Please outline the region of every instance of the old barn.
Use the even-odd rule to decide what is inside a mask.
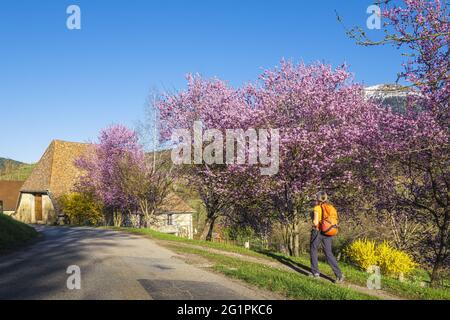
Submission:
[[[58,140],[53,140],[27,180],[25,182],[20,190],[18,205],[14,217],[21,221],[29,223],[35,223],[52,224],[56,222],[58,215],[62,213],[58,211],[56,199],[66,193],[71,192],[74,185],[81,173],[74,165],[74,161],[88,150],[89,144],[67,142]]]

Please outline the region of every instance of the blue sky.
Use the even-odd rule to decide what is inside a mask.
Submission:
[[[325,0],[321,1],[289,0],[156,0],[99,0],[77,1],[50,0],[42,1],[0,0],[0,157],[7,157],[26,162],[36,162],[52,139],[86,142],[94,139],[100,129],[113,123],[121,123],[133,127],[144,115],[144,108],[150,89],[155,88],[162,90],[179,90],[185,87],[185,75],[190,72],[219,77],[236,86],[255,79],[263,69],[277,65],[282,58],[304,62],[323,61],[335,66],[344,62],[348,63],[357,80],[368,85],[395,81],[402,62],[399,52],[389,47],[369,48],[358,47],[349,39],[336,19],[335,10],[344,16],[348,25],[365,25],[367,17],[366,10],[373,0]],[[71,3],[81,7],[81,30],[67,30],[66,25],[66,9]],[[380,31],[366,31],[375,37]]]

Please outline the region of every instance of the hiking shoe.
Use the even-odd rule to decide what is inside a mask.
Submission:
[[[345,279],[344,275],[342,275],[336,279],[335,282],[336,283],[343,283]]]

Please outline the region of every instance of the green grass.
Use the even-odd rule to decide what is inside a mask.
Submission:
[[[292,266],[310,267],[309,256],[306,254],[299,257],[292,257],[281,254],[268,251],[255,251],[246,249],[242,247],[227,244],[182,238],[173,235],[162,233],[149,229],[121,228],[111,228],[113,229],[147,236],[154,239],[204,247],[229,252],[236,253],[252,257],[260,258],[272,261],[279,261]],[[427,286],[421,287],[421,282],[429,283],[429,276],[425,270],[418,270],[407,280],[403,283],[397,279],[386,277],[382,277],[382,290],[397,296],[410,299],[450,300],[450,288],[432,288]],[[341,261],[339,264],[348,282],[365,287],[368,276],[366,272],[358,269],[350,264]],[[322,273],[331,276],[334,274],[328,264],[324,262],[319,262],[319,266]],[[267,266],[262,266],[262,268],[267,268]],[[198,252],[205,252],[200,250]],[[236,260],[242,262],[243,260]]]
[[[6,250],[11,249],[37,236],[37,233],[35,229],[10,217],[0,213],[0,252]]]
[[[282,294],[290,298],[296,299],[315,300],[368,300],[377,299],[372,296],[360,293],[350,289],[338,286],[326,281],[322,280],[313,279],[306,276],[266,266],[258,263],[248,262],[238,258],[234,258],[193,248],[175,246],[171,246],[171,249],[177,252],[194,254],[204,257],[213,263],[213,269],[230,277],[242,280],[246,282],[271,291]]]
[[[438,300],[450,300],[450,289],[439,288],[421,287],[421,282],[429,283],[429,277],[425,270],[417,270],[416,272],[403,282],[393,278],[383,276],[381,282],[382,290],[392,294],[411,299]],[[366,286],[368,275],[366,272],[362,271],[347,263],[340,261],[339,265],[346,277],[346,280],[352,283],[362,286]],[[289,263],[309,266],[309,256],[293,257],[289,257],[281,254],[270,252],[265,253],[271,256],[275,257]],[[328,264],[323,262],[319,262],[319,265],[321,272],[331,275],[332,271]]]

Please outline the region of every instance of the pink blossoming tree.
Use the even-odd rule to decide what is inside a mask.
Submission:
[[[400,3],[396,1],[377,1],[381,7],[384,24],[384,38],[374,41],[360,28],[354,28],[348,34],[360,44],[366,46],[390,44],[403,51],[409,58],[404,64],[399,76],[410,83],[410,94],[408,106],[405,115],[407,126],[398,128],[394,138],[399,144],[391,151],[389,165],[382,167],[378,178],[397,176],[401,179],[376,180],[382,204],[386,209],[398,211],[394,218],[406,221],[413,220],[425,226],[433,226],[422,229],[429,232],[422,237],[420,256],[425,258],[432,266],[431,279],[432,284],[438,283],[442,269],[449,264],[450,222],[450,116],[449,102],[450,98],[450,61],[449,50],[450,38],[449,7],[448,2],[437,0],[405,0]]]
[[[107,209],[113,212],[114,223],[120,227],[123,215],[136,209],[138,204],[137,199],[123,188],[123,162],[127,161],[128,167],[137,166],[144,170],[144,152],[138,141],[138,138],[135,132],[121,125],[114,125],[101,131],[99,135],[98,143],[94,144],[91,152],[76,161],[76,165],[83,170],[84,174],[80,179],[78,186],[79,190],[88,190],[94,193],[95,197],[101,201]]]
[[[235,90],[219,80],[205,80],[190,77],[187,91],[165,97],[157,104],[161,115],[163,135],[167,137],[176,128],[192,128],[194,121],[202,121],[206,129],[216,129],[223,131],[234,128],[247,129],[280,129],[280,161],[279,172],[273,176],[262,176],[258,167],[250,164],[190,165],[187,172],[203,198],[208,213],[208,219],[217,217],[218,211],[223,216],[250,206],[267,212],[267,219],[277,212],[278,220],[285,229],[286,239],[291,254],[299,255],[299,241],[298,226],[306,211],[313,194],[320,189],[333,190],[347,184],[357,182],[355,169],[380,163],[368,164],[364,159],[365,154],[382,145],[384,149],[394,146],[394,142],[384,140],[392,126],[400,125],[402,118],[364,99],[362,86],[352,83],[350,75],[344,67],[336,69],[320,64],[308,66],[282,62],[279,68],[264,72],[259,82]],[[208,235],[212,233],[212,224],[207,224]]]

